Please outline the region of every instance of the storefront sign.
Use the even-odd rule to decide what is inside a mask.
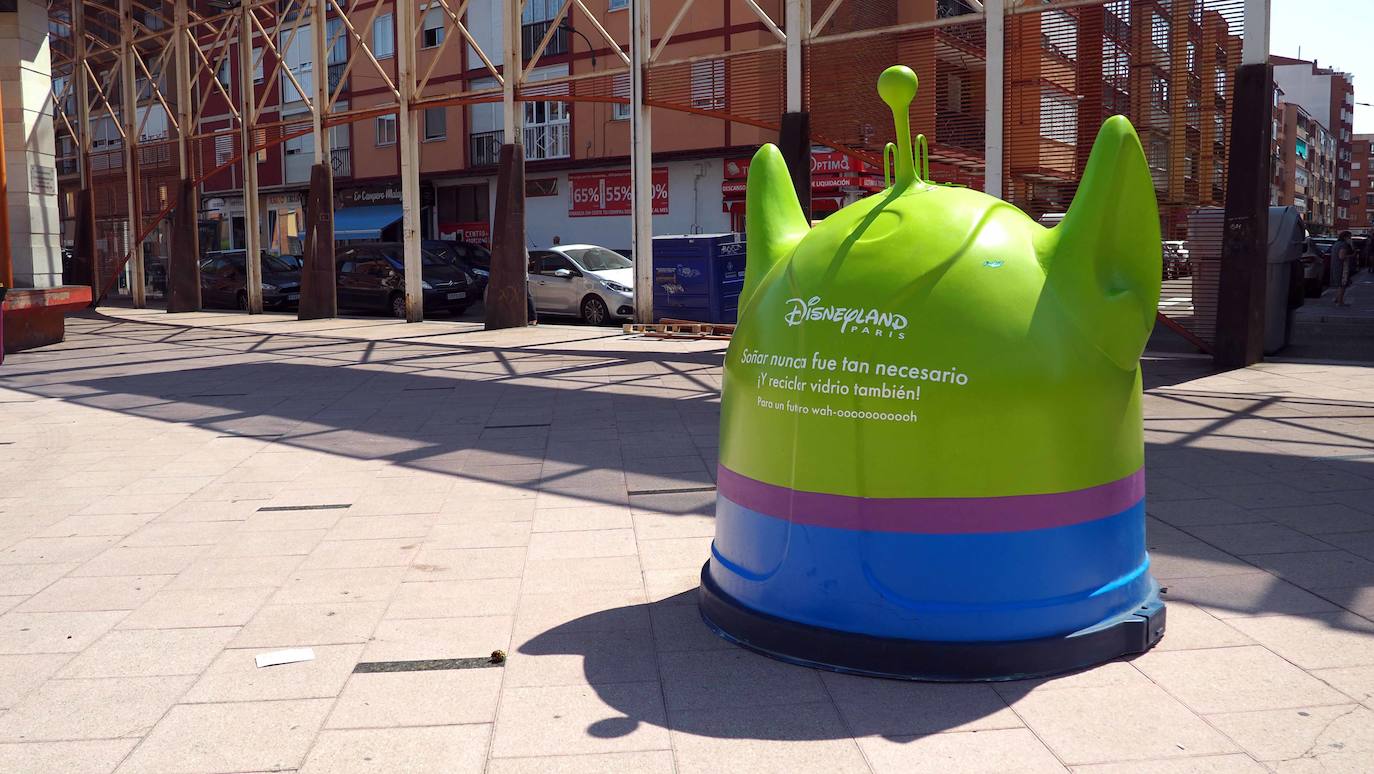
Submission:
[[[335,206],[340,208],[356,206],[391,204],[400,204],[402,200],[399,183],[383,185],[363,186],[341,189],[335,192]],[[419,190],[421,207],[434,206],[435,198],[434,189],[430,186],[422,185]]]
[[[810,172],[813,177],[829,175],[854,175],[861,172],[877,172],[876,168],[840,151],[828,150],[813,150],[811,155]],[[744,190],[741,182],[747,178],[750,159],[731,159],[724,162],[724,179],[729,180],[741,180],[740,191]]]
[[[439,239],[461,241],[489,247],[491,238],[489,224],[484,221],[457,223],[451,222],[438,224]]]
[[[569,215],[575,217],[631,215],[631,179],[629,170],[569,174]],[[656,168],[652,170],[653,193],[653,214],[667,214],[669,210],[669,176],[667,168]]]
[[[284,208],[294,208],[301,205],[301,198],[299,194],[295,193],[266,195],[262,199],[262,203],[265,208],[273,209]]]
[[[813,196],[834,195],[847,189],[860,192],[875,192],[883,189],[883,179],[875,175],[876,168],[842,152],[827,150],[812,150],[811,161],[811,184]],[[730,200],[741,200],[745,197],[746,184],[750,163],[749,159],[734,159],[724,161],[724,179],[722,183],[723,211],[731,211]]]

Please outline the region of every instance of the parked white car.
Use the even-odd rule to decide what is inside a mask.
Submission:
[[[631,260],[607,248],[586,244],[572,244],[530,251],[529,286],[537,313],[577,316],[589,324],[600,325],[614,320],[632,318],[634,313],[633,289],[634,283],[634,266]]]

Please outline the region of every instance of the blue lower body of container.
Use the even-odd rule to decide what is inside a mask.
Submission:
[[[1143,474],[1078,492],[998,498],[879,500],[800,492],[754,481],[721,467],[714,543],[702,575],[701,608],[705,620],[720,634],[743,645],[786,660],[850,672],[914,679],[951,680],[996,680],[1059,673],[1149,649],[1163,634],[1164,610],[1145,549]]]

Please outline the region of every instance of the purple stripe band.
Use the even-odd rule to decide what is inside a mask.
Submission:
[[[931,534],[1003,533],[1071,526],[1119,514],[1140,503],[1145,494],[1144,468],[1124,478],[1094,487],[1061,493],[975,498],[868,498],[803,491],[772,485],[746,477],[719,465],[717,485],[718,494],[736,504],[765,515],[807,525],[851,530]]]

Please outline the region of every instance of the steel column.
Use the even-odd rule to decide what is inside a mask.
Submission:
[[[786,113],[797,113],[803,111],[803,43],[810,28],[809,0],[786,0],[785,8],[786,62]]]
[[[1272,0],[1246,0],[1245,4],[1244,27],[1241,64],[1245,65],[1254,64],[1264,64],[1268,62],[1271,32],[1271,12]]]
[[[263,312],[261,269],[261,228],[259,220],[257,161],[254,149],[254,127],[256,123],[256,100],[254,94],[254,66],[252,49],[253,29],[253,9],[249,2],[242,2],[238,33],[239,51],[239,65],[240,129],[242,156],[243,184],[245,265],[246,269],[245,287],[249,314],[258,314]]]
[[[630,13],[631,89],[631,115],[632,243],[635,279],[634,290],[635,316],[639,323],[654,323],[653,304],[653,233],[652,130],[650,109],[646,104],[646,77],[652,51],[652,34],[650,24],[650,0],[632,0]]]
[[[90,126],[89,103],[89,86],[86,65],[86,49],[84,12],[85,0],[72,0],[73,57],[76,85],[78,120],[77,124],[78,164],[80,187],[87,190],[90,186],[90,175],[88,162]],[[97,295],[93,290],[93,297]]]
[[[502,0],[505,13],[505,23],[503,27],[506,39],[504,49],[505,55],[502,73],[503,85],[503,126],[505,143],[522,145],[522,120],[520,104],[515,100],[522,73],[522,63],[521,12],[523,4],[522,0]]]
[[[1005,34],[1005,0],[984,0],[986,62],[985,115],[985,171],[984,192],[999,198],[1003,198],[1004,158],[1004,140]]]
[[[399,0],[396,4],[396,46],[397,84],[400,95],[398,113],[398,142],[399,148],[402,208],[402,233],[405,281],[406,322],[419,322],[423,320],[423,300],[419,227],[419,140],[418,125],[411,107],[414,100],[415,0]]]
[[[76,125],[77,159],[80,187],[75,209],[76,220],[75,263],[82,266],[82,279],[88,280],[92,290],[92,306],[101,296],[101,285],[103,281],[95,252],[95,223],[89,164],[90,138],[90,114],[89,85],[86,64],[86,49],[84,12],[85,0],[72,0],[73,59],[78,113]],[[64,277],[64,282],[78,284],[77,277]]]
[[[171,234],[167,263],[167,312],[199,311],[201,307],[198,218],[198,200],[187,137],[194,132],[193,87],[191,83],[189,9],[184,1],[174,5],[173,45],[176,109],[179,175],[175,213],[170,222]]]
[[[504,19],[504,56],[501,76],[503,88],[503,144],[501,148],[495,196],[491,269],[485,302],[485,326],[488,330],[523,326],[527,323],[528,273],[524,204],[524,155],[522,131],[522,114],[516,101],[518,84],[522,75],[521,0],[502,0]]]
[[[314,88],[312,118],[312,126],[314,141],[314,164],[329,163],[332,171],[332,150],[328,130],[324,125],[323,117],[328,108],[331,94],[328,73],[328,52],[329,46],[327,20],[328,0],[313,0],[311,4],[312,10],[312,65],[314,80]]]
[[[1266,315],[1269,173],[1271,149],[1272,67],[1266,63],[1243,65],[1238,68],[1232,101],[1231,130],[1227,168],[1226,205],[1220,264],[1214,362],[1221,368],[1243,368],[1263,359],[1263,341]]]
[[[334,254],[332,152],[329,130],[324,124],[324,115],[328,107],[331,94],[328,75],[327,0],[312,0],[312,20],[314,92],[312,118],[314,145],[313,166],[306,212],[307,232],[298,319],[334,318],[337,314],[337,297]]]
[[[120,0],[121,26],[121,44],[120,51],[122,112],[124,121],[125,170],[127,182],[128,230],[128,243],[132,254],[129,262],[132,304],[136,308],[144,308],[146,304],[145,289],[145,271],[141,240],[139,236],[142,222],[140,188],[140,181],[137,170],[138,150],[138,123],[137,116],[138,98],[135,75],[132,10],[130,0]]]

